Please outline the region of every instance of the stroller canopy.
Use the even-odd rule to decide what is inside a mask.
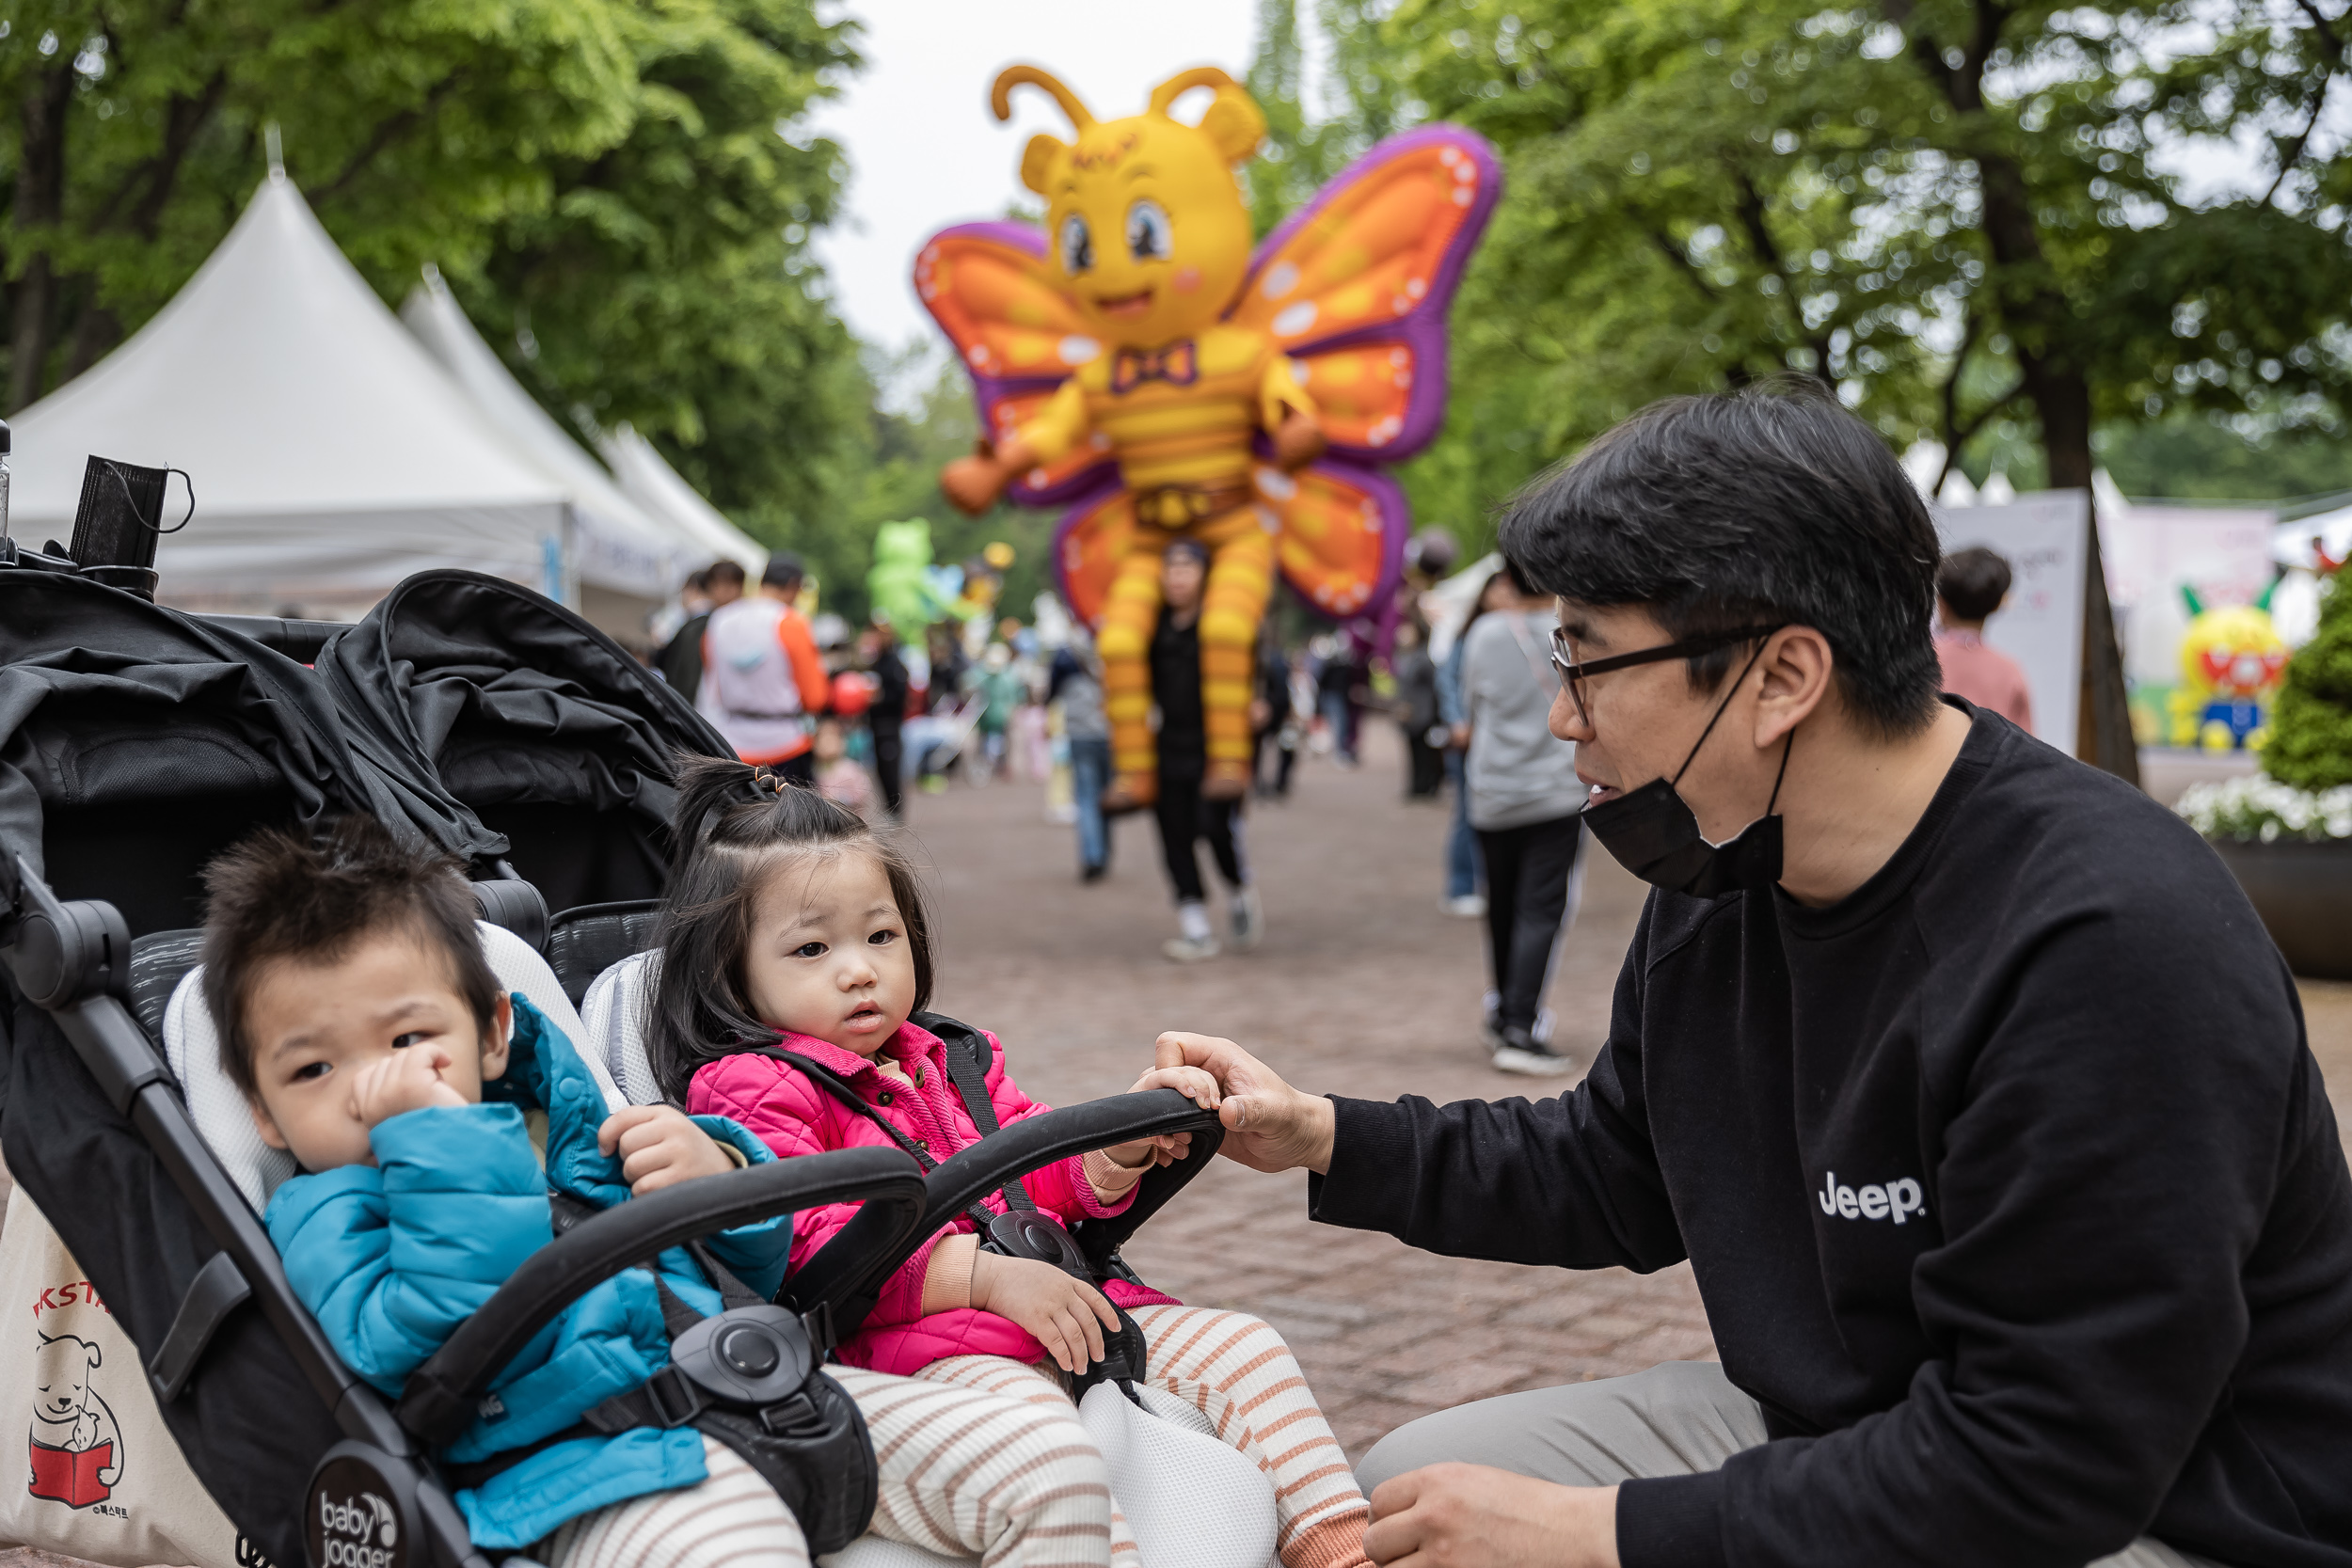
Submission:
[[[424,833],[455,849],[463,846],[462,815],[421,773],[387,755],[357,756],[344,722],[313,672],[253,641],[68,572],[0,568],[0,899],[13,899],[19,856],[63,898],[105,899],[122,912],[133,935],[197,925],[200,912],[200,869],[219,850],[261,825],[298,826],[345,811],[370,811],[400,833]]]
[[[732,754],[725,742],[686,701],[603,633],[544,597],[500,579],[468,572],[432,571],[410,578],[321,654],[319,668],[350,720],[472,813],[517,874],[539,888],[552,911],[590,904],[657,897],[663,889],[676,753]]]

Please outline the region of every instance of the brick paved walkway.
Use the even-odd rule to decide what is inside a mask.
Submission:
[[[1527,1088],[1488,1068],[1473,1036],[1485,976],[1482,924],[1447,917],[1438,907],[1442,810],[1402,802],[1394,737],[1380,726],[1360,773],[1306,765],[1289,805],[1253,804],[1248,829],[1271,933],[1260,951],[1184,969],[1157,957],[1172,924],[1152,824],[1133,817],[1119,825],[1116,870],[1104,883],[1078,886],[1070,830],[1044,822],[1034,785],[915,798],[909,815],[932,866],[943,936],[939,1007],[1000,1034],[1025,1089],[1056,1104],[1122,1091],[1146,1064],[1155,1033],[1170,1026],[1224,1035],[1257,1050],[1296,1085],[1368,1097],[1500,1098]],[[1381,1237],[1309,1224],[1302,1177],[1264,1177],[1221,1161],[1128,1249],[1143,1275],[1188,1300],[1257,1311],[1288,1335],[1352,1456],[1405,1419],[1476,1397],[1639,1370],[1663,1359],[1713,1357],[1711,1338],[1687,1265],[1645,1277],[1618,1270],[1581,1274],[1434,1258]],[[1590,866],[1584,904],[1552,991],[1561,1045],[1586,1062],[1604,1037],[1611,990],[1643,889],[1600,852]],[[2308,1019],[2343,1120],[2352,1125],[2352,984],[2306,984]]]
[[[1491,1070],[1474,1037],[1485,976],[1483,924],[1446,916],[1439,908],[1443,810],[1400,800],[1401,761],[1386,730],[1372,737],[1363,771],[1304,766],[1289,805],[1252,804],[1247,831],[1268,916],[1269,939],[1258,952],[1180,968],[1157,955],[1173,924],[1152,825],[1136,817],[1119,824],[1114,875],[1090,888],[1077,885],[1070,830],[1042,821],[1038,790],[1024,785],[915,799],[909,815],[933,866],[942,936],[941,1008],[999,1032],[1025,1089],[1057,1104],[1124,1090],[1149,1063],[1152,1037],[1172,1026],[1228,1036],[1258,1050],[1300,1086],[1369,1096],[1503,1097],[1528,1085]],[[1221,1161],[1128,1249],[1144,1276],[1190,1301],[1245,1308],[1273,1321],[1289,1337],[1352,1456],[1412,1416],[1490,1394],[1638,1370],[1662,1359],[1712,1357],[1712,1340],[1686,1266],[1645,1278],[1616,1270],[1586,1275],[1433,1258],[1387,1238],[1309,1224],[1302,1176],[1266,1177]],[[1608,995],[1640,901],[1639,885],[1611,863],[1597,865],[1553,993],[1562,1047],[1587,1060],[1604,1034]]]

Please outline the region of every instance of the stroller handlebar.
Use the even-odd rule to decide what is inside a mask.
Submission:
[[[629,1267],[647,1261],[665,1249],[719,1231],[824,1204],[859,1200],[877,1220],[869,1229],[893,1244],[920,1227],[926,1194],[916,1162],[897,1148],[865,1148],[768,1163],[659,1191],[597,1213],[537,1251],[407,1381],[395,1412],[405,1429],[434,1445],[453,1442],[464,1432],[497,1375],[530,1338],[589,1289]]]
[[[1041,1113],[1003,1129],[942,1163],[927,1176],[924,1222],[895,1245],[876,1246],[870,1231],[857,1235],[861,1214],[787,1282],[787,1295],[805,1307],[822,1302],[840,1309],[846,1301],[870,1306],[871,1297],[933,1232],[962,1215],[970,1206],[1016,1179],[1072,1155],[1160,1134],[1189,1132],[1196,1135],[1190,1159],[1146,1174],[1128,1212],[1138,1220],[1162,1205],[1204,1164],[1224,1132],[1216,1112],[1204,1110],[1177,1089],[1157,1089],[1111,1097]],[[853,1308],[839,1324],[844,1337],[854,1331],[864,1312]],[[1081,1246],[1098,1265],[1102,1260],[1082,1235]]]

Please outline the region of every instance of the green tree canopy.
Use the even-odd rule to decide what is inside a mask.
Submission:
[[[806,109],[856,64],[849,24],[820,22],[810,0],[383,0],[337,7],[294,0],[83,0],[24,6],[0,25],[0,90],[18,109],[0,122],[6,169],[8,407],[20,407],[81,372],[167,302],[224,236],[264,172],[264,128],[278,127],[285,165],[341,246],[391,304],[435,261],[517,374],[561,418],[637,424],[723,507],[776,538],[810,524],[857,439],[871,390],[804,250],[810,233],[834,216],[841,180],[837,150],[799,129]]]
[[[1445,436],[1407,472],[1416,505],[1456,526],[1476,518],[1514,483],[1651,399],[1793,371],[1823,377],[1898,447],[1928,435],[1956,452],[1998,418],[2028,426],[2048,484],[2088,486],[2095,425],[2211,410],[2275,430],[2341,430],[2352,330],[2344,219],[2352,159],[2317,135],[2331,82],[2347,64],[2341,0],[2054,7],[1993,0],[1893,0],[1843,8],[1808,0],[1325,0],[1343,82],[1379,115],[1454,118],[1484,132],[1505,152],[1511,184],[1456,308],[1455,400]],[[2266,154],[2262,188],[2193,198],[2174,166],[2196,138],[2250,135]],[[2127,771],[2129,747],[2101,576],[2090,573],[2095,754]]]

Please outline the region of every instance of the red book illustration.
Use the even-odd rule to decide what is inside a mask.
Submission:
[[[100,1480],[101,1473],[113,1467],[114,1445],[110,1442],[77,1451],[32,1440],[29,1445],[31,1468],[29,1489],[32,1497],[60,1501],[77,1510],[106,1499],[110,1495],[110,1487]]]

